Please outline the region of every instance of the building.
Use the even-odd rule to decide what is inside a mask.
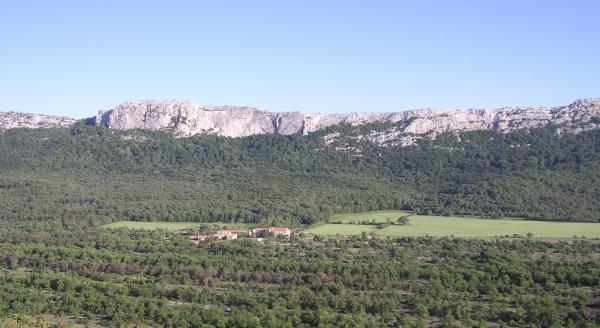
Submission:
[[[212,233],[208,235],[199,234],[195,236],[190,237],[192,241],[196,244],[207,241],[212,240],[233,240],[239,237],[244,238],[244,237],[255,238],[259,241],[266,237],[272,236],[276,237],[280,236],[284,237],[289,238],[291,234],[290,228],[278,227],[271,227],[269,228],[256,228],[249,231],[243,230],[220,230]]]
[[[269,233],[273,233],[276,237],[279,236],[281,236],[290,237],[291,233],[290,229],[289,228],[279,227],[272,227],[268,229],[269,231]]]
[[[204,241],[210,237],[211,236],[205,235],[199,235],[201,234],[197,235],[196,240],[200,241]]]
[[[251,237],[251,231],[247,230],[228,230],[235,233],[236,233],[238,238],[249,237]]]
[[[236,232],[228,230],[220,230],[210,235],[213,237],[219,240],[232,240],[237,239],[238,235]]]
[[[207,240],[207,239],[211,237],[208,235],[204,235],[198,234],[198,235],[190,237],[194,244],[198,244]]]
[[[268,228],[254,228],[256,229],[252,229],[251,232],[250,236],[253,238],[263,237],[268,236]]]
[[[266,237],[270,235],[272,233],[275,237],[279,236],[290,237],[291,233],[290,229],[289,228],[277,227],[271,227],[269,228],[257,228],[252,230],[251,233],[251,237],[257,238],[260,237]]]

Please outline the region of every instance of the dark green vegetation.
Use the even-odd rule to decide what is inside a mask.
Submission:
[[[321,135],[335,131],[349,136],[366,127],[339,126],[306,136],[263,135],[237,139],[208,136],[174,139],[162,133],[144,132],[123,132],[82,125],[66,129],[8,130],[0,133],[0,221],[34,221],[37,226],[64,227],[94,226],[121,220],[152,221],[195,221],[260,222],[266,224],[306,224],[325,220],[333,213],[388,209],[412,210],[421,214],[460,214],[496,217],[512,216],[536,219],[598,222],[600,214],[600,129],[575,135],[569,134],[558,135],[553,127],[504,135],[488,131],[461,134],[459,142],[454,135],[442,135],[434,141],[424,140],[418,146],[381,148],[369,143],[352,142],[363,156],[335,151],[321,142]],[[388,127],[383,124],[367,126],[372,129]]]
[[[417,146],[384,148],[352,140],[351,136],[390,125],[377,124],[366,127],[339,126],[306,136],[263,135],[236,139],[207,136],[173,139],[164,134],[146,131],[122,132],[82,125],[64,129],[0,131],[0,324],[26,325],[42,313],[47,320],[58,319],[114,326],[130,323],[171,327],[282,327],[477,326],[557,326],[596,327],[600,324],[600,246],[595,240],[545,242],[529,238],[478,240],[418,238],[369,238],[365,235],[339,239],[316,236],[304,240],[296,236],[289,242],[239,240],[193,245],[189,240],[164,230],[148,231],[102,229],[101,225],[123,220],[246,223],[296,226],[324,221],[333,214],[377,210],[410,210],[420,214],[471,215],[495,218],[509,216],[546,220],[599,222],[600,216],[600,131],[558,135],[553,127],[504,135],[492,132],[471,132],[459,136],[443,135],[434,141],[423,140]],[[324,133],[340,132],[355,150],[351,153],[338,152],[320,141]],[[416,215],[404,228],[418,224]]]
[[[216,222],[210,223],[188,222],[165,222],[155,221],[151,222],[145,221],[118,221],[102,226],[102,227],[111,229],[126,228],[137,230],[153,230],[157,229],[170,231],[173,232],[179,232],[186,231],[193,232],[201,230],[208,231],[235,229],[248,230],[255,228],[257,226],[250,223],[246,224],[242,223],[230,224]]]
[[[590,327],[600,324],[600,244],[590,241],[549,243],[527,239],[484,241],[480,240],[416,238],[386,239],[370,239],[362,237],[341,240],[327,239],[304,241],[295,237],[289,243],[269,242],[262,244],[249,240],[202,244],[197,247],[177,235],[155,232],[95,229],[88,231],[35,233],[10,230],[0,231],[0,316],[17,312],[34,316],[44,313],[113,325],[141,323],[173,327],[198,327],[204,324],[220,327],[273,327],[334,326],[359,327],[440,325],[445,326],[486,326],[490,321],[505,326],[571,326]]]

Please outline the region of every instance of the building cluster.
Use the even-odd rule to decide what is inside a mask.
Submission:
[[[250,230],[219,230],[209,234],[199,234],[190,238],[196,243],[212,240],[233,240],[239,238],[254,238],[260,240],[271,235],[275,236],[273,237],[282,236],[288,238],[290,237],[291,232],[289,228],[279,227],[271,227],[267,228],[257,228]]]

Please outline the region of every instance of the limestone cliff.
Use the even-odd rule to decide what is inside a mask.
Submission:
[[[115,129],[146,129],[167,131],[178,137],[190,136],[200,133],[208,133],[231,137],[239,137],[262,133],[305,134],[333,125],[343,123],[354,125],[378,122],[386,122],[396,123],[393,128],[383,131],[376,131],[363,137],[381,145],[412,144],[417,137],[433,137],[442,132],[455,132],[493,129],[506,132],[518,129],[539,127],[551,123],[560,127],[561,131],[579,132],[586,129],[597,128],[597,122],[591,118],[600,116],[600,99],[585,99],[576,101],[569,105],[550,108],[540,107],[531,108],[519,107],[509,107],[492,110],[475,109],[463,110],[425,109],[391,113],[356,113],[336,114],[293,112],[270,112],[248,107],[221,106],[215,107],[203,106],[187,101],[149,101],[124,103],[111,110],[99,114],[96,118],[96,124]],[[329,135],[325,140],[335,140],[335,135]]]
[[[518,129],[539,127],[552,123],[559,127],[559,131],[577,132],[600,127],[600,99],[585,99],[576,101],[569,105],[556,107],[508,107],[491,110],[477,109],[459,110],[435,109],[424,109],[390,113],[375,112],[334,114],[295,112],[270,112],[248,107],[222,106],[204,106],[188,101],[145,101],[124,103],[110,110],[101,112],[95,117],[86,121],[113,129],[127,130],[134,129],[145,129],[165,131],[176,137],[184,137],[199,134],[214,134],[231,137],[241,137],[256,134],[305,134],[330,126],[343,123],[356,126],[367,123],[384,122],[393,123],[390,128],[364,133],[356,138],[387,146],[412,144],[419,138],[433,138],[440,133],[482,130],[495,130],[506,132]],[[67,126],[76,123],[75,119],[42,115],[11,112],[0,113],[0,129],[24,127],[29,128]],[[332,133],[324,137],[325,143],[334,144],[340,136]]]

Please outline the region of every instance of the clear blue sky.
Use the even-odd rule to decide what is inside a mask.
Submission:
[[[50,1],[0,1],[0,111],[13,110],[85,117],[127,100],[152,99],[189,99],[204,104],[250,105],[269,110],[293,110],[334,112],[357,111],[390,111],[427,107],[442,108],[497,107],[507,105],[553,105],[566,104],[577,98],[600,97],[600,1],[457,1],[166,1]]]

